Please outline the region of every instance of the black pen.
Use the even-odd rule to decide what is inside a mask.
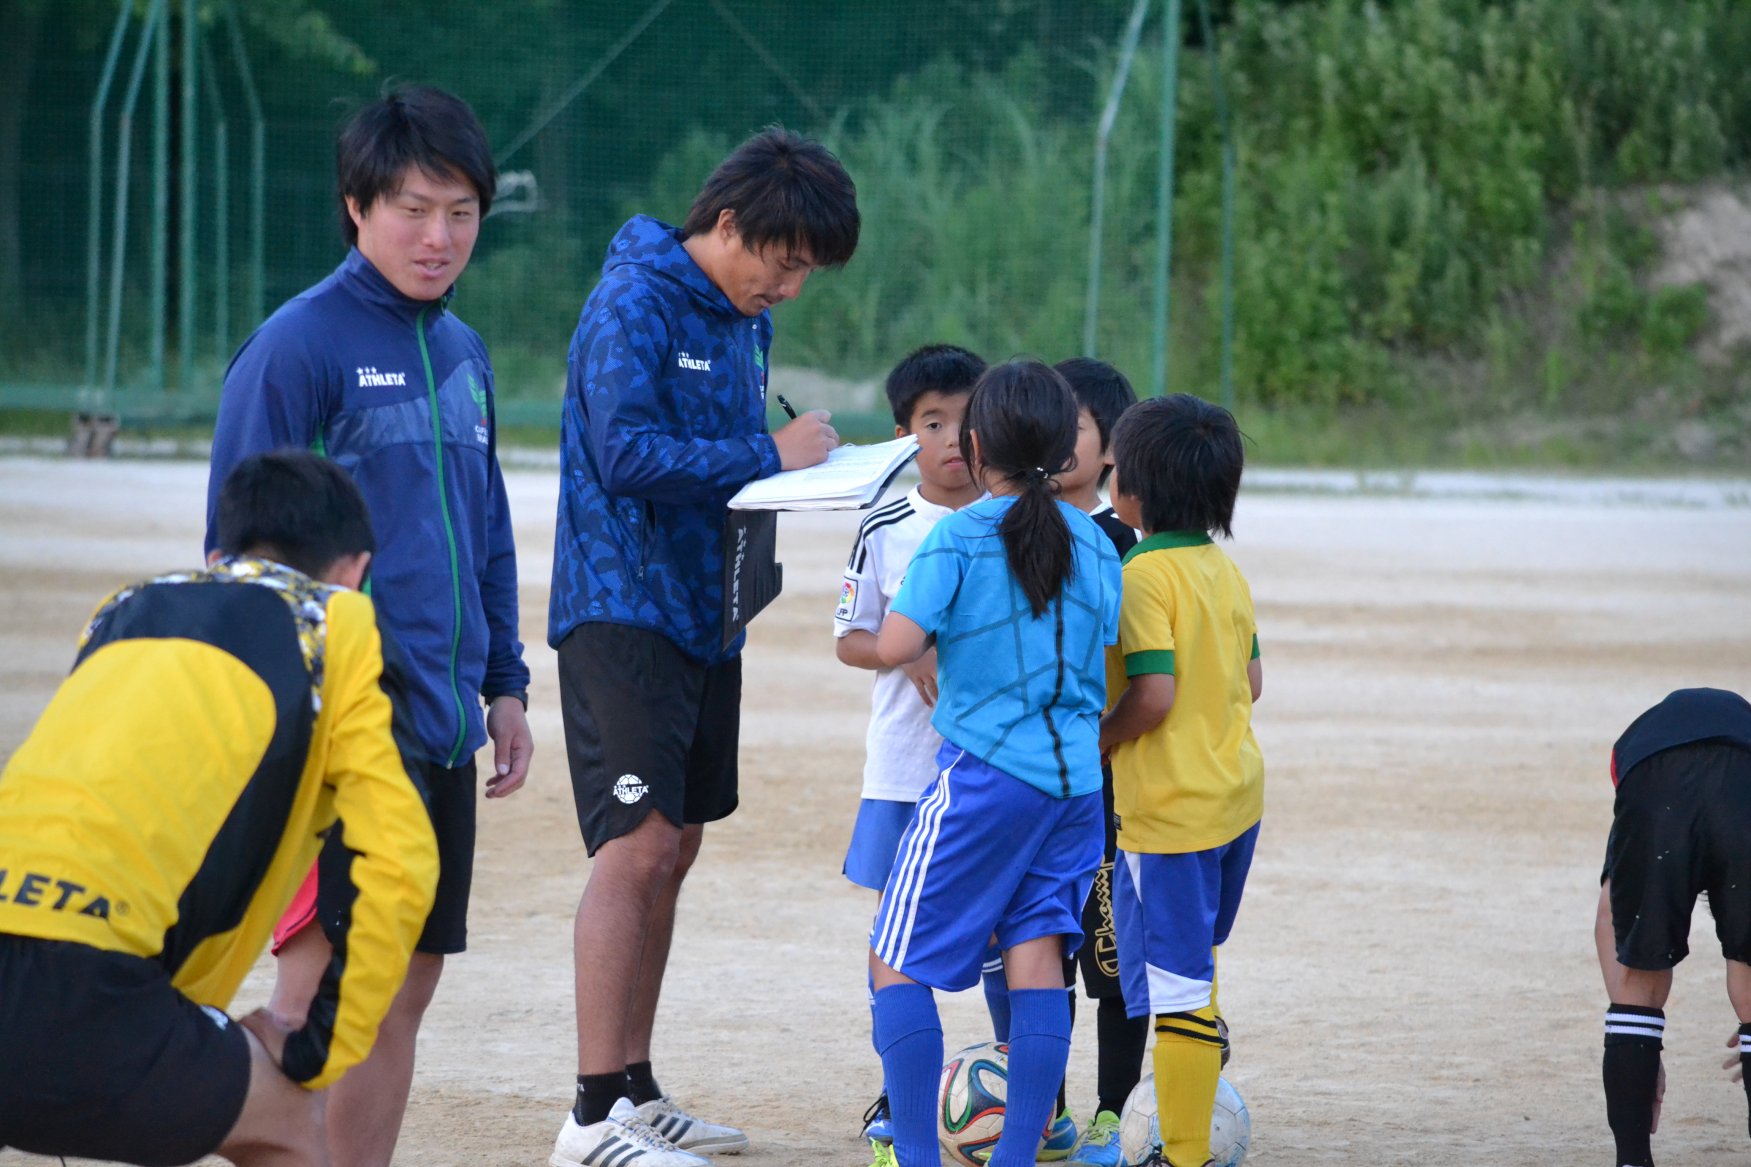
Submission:
[[[798,414],[782,393],[775,396],[777,401],[788,417],[793,420],[797,419]]]

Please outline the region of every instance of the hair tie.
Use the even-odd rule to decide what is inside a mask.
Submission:
[[[1043,483],[1051,476],[1044,468],[1036,466],[1030,470],[1025,470],[1022,475],[1025,481],[1032,483]]]

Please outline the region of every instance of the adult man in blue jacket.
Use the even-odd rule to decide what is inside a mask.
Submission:
[[[336,1167],[388,1167],[414,1071],[415,1036],[448,954],[464,950],[475,831],[475,751],[491,736],[496,768],[485,784],[487,798],[511,794],[524,783],[531,751],[510,516],[496,452],[490,361],[478,335],[447,310],[455,284],[468,262],[497,183],[484,130],[465,102],[441,90],[411,86],[362,107],[341,133],[337,151],[338,184],[348,255],[330,276],[279,308],[240,348],[225,377],[211,459],[207,544],[212,550],[217,489],[238,461],[280,447],[314,448],[350,471],[366,499],[380,543],[370,587],[382,625],[406,656],[415,742],[403,751],[421,758],[441,860],[436,902],[371,1056],[332,1087],[327,1106],[330,1151]],[[334,833],[311,880],[275,934],[282,963],[271,1009],[295,1027],[306,1010],[333,1007],[310,999],[332,954],[322,928],[350,898],[349,856]]]
[[[860,223],[853,184],[836,158],[817,143],[775,128],[746,141],[712,173],[679,230],[642,215],[626,223],[611,243],[600,282],[585,303],[570,349],[549,639],[558,651],[563,717],[579,824],[594,866],[575,917],[579,1090],[550,1160],[552,1167],[685,1167],[703,1162],[694,1152],[741,1151],[748,1143],[742,1131],[689,1117],[662,1093],[650,1066],[650,1042],[680,886],[700,847],[703,826],[736,808],[741,636],[725,645],[721,612],[725,503],[750,480],[821,462],[838,441],[825,412],[811,412],[768,436],[765,405],[772,306],[797,295],[811,270],[845,263],[855,250]]]

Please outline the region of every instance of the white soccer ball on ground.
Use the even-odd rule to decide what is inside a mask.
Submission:
[[[941,1072],[938,1112],[939,1141],[946,1158],[965,1167],[983,1167],[1001,1134],[1007,1094],[1008,1044],[985,1042],[965,1048],[948,1057]]]
[[[1238,1167],[1245,1159],[1250,1142],[1251,1124],[1249,1111],[1239,1092],[1227,1078],[1219,1078],[1213,1109],[1210,1142],[1210,1155],[1217,1167]],[[1161,1145],[1153,1074],[1145,1074],[1126,1101],[1120,1119],[1120,1148],[1125,1167],[1138,1167]]]

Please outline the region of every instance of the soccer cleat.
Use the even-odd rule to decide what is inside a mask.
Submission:
[[[870,1141],[873,1157],[870,1167],[898,1167],[898,1161],[891,1142]]]
[[[1036,1156],[1039,1161],[1057,1161],[1066,1159],[1078,1141],[1080,1132],[1077,1122],[1067,1106],[1048,1127]]]
[[[866,1111],[863,1118],[862,1138],[870,1142],[892,1143],[894,1135],[891,1116],[889,1110],[888,1099],[885,1090]]]
[[[1103,1110],[1098,1112],[1078,1140],[1069,1157],[1066,1167],[1122,1167],[1123,1159],[1119,1139],[1119,1117],[1110,1111]]]
[[[657,1133],[644,1121],[628,1099],[622,1098],[616,1101],[607,1119],[587,1126],[581,1125],[570,1111],[549,1160],[550,1167],[705,1167],[710,1161],[700,1156],[680,1149]]]
[[[731,1126],[710,1123],[687,1114],[666,1094],[636,1107],[637,1115],[659,1135],[683,1151],[699,1155],[740,1153],[748,1148],[750,1142],[744,1132]]]

